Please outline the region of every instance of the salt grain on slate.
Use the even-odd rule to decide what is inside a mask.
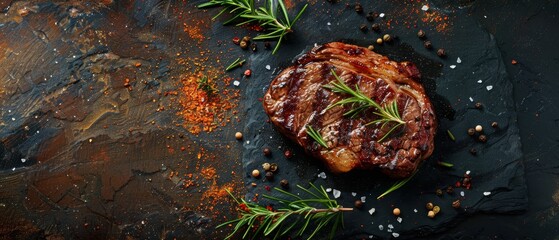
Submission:
[[[423,5],[421,9],[423,11],[428,11],[429,10],[429,6],[425,5]]]
[[[361,202],[365,203],[366,201],[366,197],[364,196],[361,197]]]
[[[341,194],[341,192],[339,190],[333,189],[333,194],[334,198],[339,198]]]
[[[395,227],[391,224],[389,224],[388,227],[389,229],[393,229]]]
[[[476,82],[480,84],[484,82],[482,80],[478,80],[478,81]]]
[[[373,215],[376,210],[375,208],[371,208],[369,211],[370,215]]]
[[[493,86],[491,85],[487,85],[489,86],[486,86],[487,91],[489,91],[493,89]]]
[[[385,16],[385,14],[384,13],[381,13],[380,12],[379,17],[384,18]]]
[[[327,178],[325,172],[322,172],[318,174],[319,179],[320,178],[325,179]]]
[[[403,219],[400,217],[398,217],[397,220],[400,224],[401,223]]]
[[[333,190],[330,188],[326,188],[326,192],[331,192]]]
[[[451,70],[452,69],[455,69],[456,67],[456,65],[450,65]]]
[[[233,84],[235,86],[239,86],[240,84],[240,82],[238,81],[234,81]]]
[[[461,191],[460,194],[463,198],[465,195],[464,191]]]
[[[416,209],[413,210],[415,214],[416,213],[419,211]]]
[[[21,161],[23,163],[27,162],[26,161],[26,159],[22,158]]]
[[[466,173],[468,175],[472,172],[469,170],[467,170]]]
[[[490,192],[484,192],[483,194],[484,196],[488,196],[492,193]]]
[[[399,234],[397,233],[392,233],[392,236],[396,238],[400,237],[399,236]]]
[[[456,62],[459,63],[461,63],[463,61],[459,58],[461,57],[458,57]]]
[[[327,22],[327,25],[330,26],[332,24],[329,22]]]
[[[271,67],[270,65],[266,65],[265,67],[268,71],[269,69],[270,71]]]
[[[472,102],[475,100],[471,97],[469,97],[469,100]]]
[[[355,197],[357,195],[355,194],[357,193],[353,192],[350,194]]]
[[[386,229],[388,230],[386,231],[391,233],[393,230],[391,229]]]
[[[379,230],[383,231],[382,230],[384,229],[383,225],[379,225]]]

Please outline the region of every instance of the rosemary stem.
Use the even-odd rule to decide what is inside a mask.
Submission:
[[[341,208],[336,208],[320,209],[316,209],[311,212],[313,213],[330,212],[344,212],[353,211],[353,208],[347,208],[339,207]]]

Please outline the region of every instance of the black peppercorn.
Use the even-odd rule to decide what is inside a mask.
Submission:
[[[270,166],[269,170],[272,172],[276,172],[278,169],[278,165],[275,163],[271,163]]]
[[[244,41],[241,41],[239,44],[242,49],[247,49],[248,47],[248,42]]]
[[[370,12],[366,15],[366,19],[369,21],[373,21],[375,18],[375,14],[374,12]]]
[[[287,158],[289,158],[293,157],[293,153],[289,150],[287,150],[284,152],[284,156]]]
[[[380,30],[380,24],[376,23],[375,22],[372,26],[372,28],[374,31],[379,32]]]
[[[477,155],[477,150],[474,148],[472,148],[468,151],[473,155]]]
[[[487,142],[487,136],[483,134],[479,136],[478,140],[483,143]]]
[[[446,190],[447,194],[453,194],[454,192],[454,188],[452,186],[448,186]]]
[[[257,44],[256,43],[252,43],[250,46],[251,50],[254,52],[258,51],[257,50]]]
[[[267,180],[272,181],[274,178],[274,173],[272,172],[266,172],[265,176]]]
[[[263,154],[266,156],[270,156],[271,154],[271,150],[270,149],[266,147],[266,148],[263,149]]]
[[[491,125],[493,128],[497,128],[498,127],[498,123],[496,122],[492,122]]]
[[[428,40],[424,42],[424,47],[427,49],[431,49],[432,48],[432,44],[430,40],[429,42]]]
[[[478,102],[475,103],[475,108],[478,109],[482,109],[483,106],[482,103]]]
[[[354,202],[354,206],[357,208],[361,208],[363,206],[363,202],[361,200],[357,200]]]
[[[368,29],[367,25],[363,24],[361,24],[359,28],[362,32],[366,32]]]
[[[356,3],[354,8],[357,13],[361,13],[363,12],[363,8],[361,4],[360,3]]]
[[[423,30],[419,30],[417,34],[418,37],[420,38],[424,38],[426,34],[425,33]]]
[[[452,202],[452,207],[458,209],[456,208],[460,208],[461,205],[460,200],[456,200]]]
[[[443,194],[443,193],[442,189],[437,189],[436,192],[437,197],[438,196],[442,196]]]
[[[437,50],[437,55],[440,57],[445,57],[446,55],[444,48],[441,48]]]
[[[265,42],[264,45],[265,49],[270,49],[271,47],[271,46],[270,42]]]
[[[289,187],[289,183],[288,180],[284,179],[283,178],[280,182],[281,187],[284,187],[282,188],[287,189]]]
[[[476,132],[474,128],[469,128],[467,131],[468,135],[473,136],[475,133]]]

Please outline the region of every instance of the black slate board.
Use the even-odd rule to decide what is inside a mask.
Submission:
[[[304,153],[302,149],[280,135],[267,120],[260,100],[271,80],[299,54],[305,52],[314,45],[334,41],[343,41],[366,46],[380,35],[371,32],[363,33],[357,29],[361,23],[369,24],[364,17],[343,4],[324,4],[312,5],[296,27],[296,35],[292,35],[275,56],[266,51],[251,55],[247,62],[253,71],[253,76],[244,88],[246,119],[243,159],[248,192],[245,199],[253,199],[255,194],[275,194],[266,190],[264,186],[277,187],[280,179],[287,178],[292,186],[298,184],[308,187],[308,182],[342,191],[337,201],[345,206],[352,206],[355,200],[366,196],[364,207],[346,215],[345,230],[339,233],[338,238],[391,238],[397,232],[400,238],[411,238],[445,230],[462,217],[479,212],[508,213],[521,211],[526,208],[527,200],[521,149],[512,94],[512,88],[495,41],[477,22],[458,9],[447,9],[443,6],[431,6],[430,11],[443,12],[452,18],[452,24],[442,33],[435,31],[435,27],[425,24],[429,38],[435,46],[444,46],[448,54],[445,59],[438,58],[434,52],[424,49],[420,40],[415,35],[416,31],[397,26],[385,32],[398,36],[396,43],[376,47],[376,51],[398,61],[405,60],[415,62],[419,67],[423,75],[422,81],[435,105],[439,121],[435,153],[423,165],[412,181],[404,187],[380,200],[375,199],[395,182],[377,173],[358,172],[336,176],[328,172],[320,163]],[[375,20],[383,26],[406,6],[382,1],[373,5],[362,3],[365,11],[385,12],[385,18]],[[248,175],[254,169],[260,169],[263,162],[275,162],[281,167],[274,181],[256,180]],[[436,196],[435,190],[458,182],[466,171],[471,171],[473,185],[470,190],[459,188],[451,195]],[[484,145],[466,134],[467,129],[481,123],[489,140]],[[435,219],[428,219],[424,205],[431,201],[442,209]],[[399,207],[402,212],[400,224],[392,213],[392,207]],[[452,208],[450,203],[457,199],[461,199],[462,207],[459,211]],[[455,164],[450,170],[437,165],[438,160]],[[265,147],[270,147],[273,151],[272,157],[264,157],[261,149]],[[292,159],[286,159],[282,153],[288,149],[296,154]],[[448,129],[457,137],[455,142],[451,141],[447,134]],[[483,103],[482,110],[474,108],[475,101]],[[492,121],[499,122],[499,127],[495,129],[490,127]],[[472,148],[476,148],[478,153],[475,157],[468,152]],[[367,211],[374,207],[377,211],[371,216]],[[326,180],[317,176],[323,172],[327,175]],[[250,187],[252,182],[258,182],[258,187]],[[393,226],[392,232],[387,231],[389,225]],[[267,204],[266,200],[261,199],[260,204]],[[461,63],[456,63],[459,56]],[[484,197],[484,192],[491,193]]]

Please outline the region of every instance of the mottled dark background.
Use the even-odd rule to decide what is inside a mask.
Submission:
[[[247,68],[270,64],[276,69],[308,47],[297,43],[313,41],[313,35],[338,41],[346,36],[328,36],[324,22],[316,23],[311,20],[332,16],[332,23],[346,24],[353,35],[359,22],[343,21],[349,14],[355,19],[352,0],[333,3],[312,0],[301,22],[300,32],[282,46],[277,56],[271,56],[260,42],[257,54],[240,50],[229,41],[233,36],[256,35],[249,28],[223,27],[210,19],[216,10],[204,11],[194,8],[199,1],[115,1],[0,1],[0,239],[121,239],[211,239],[223,237],[223,232],[213,230],[216,224],[234,216],[221,189],[229,186],[238,196],[246,192],[245,186],[251,181],[242,165],[243,152],[255,150],[234,140],[235,131],[251,132],[249,113],[256,111],[247,100],[256,98],[247,86],[261,85],[272,78],[263,74],[273,72],[259,69],[252,78],[243,78],[241,69],[225,75],[241,82],[237,88],[227,78],[219,82],[219,88],[240,92],[227,100],[240,105],[224,114],[223,125],[210,132],[193,133],[181,114],[183,106],[182,79],[199,72],[223,72],[223,67],[237,57],[249,58]],[[452,32],[467,32],[469,28],[489,32],[501,57],[495,61],[503,63],[514,90],[506,95],[513,97],[519,131],[528,204],[524,211],[507,214],[478,213],[443,228],[448,230],[426,237],[448,239],[557,239],[559,235],[559,161],[557,153],[559,131],[558,86],[559,49],[555,45],[559,36],[559,3],[555,1],[455,1],[436,0],[392,3],[403,8],[400,14],[397,9],[385,12],[394,22],[394,32],[405,32],[408,25],[411,35],[402,34],[402,43],[411,42],[417,26],[403,23],[411,18],[401,13],[410,9],[419,10],[426,3],[448,15],[450,20],[432,23],[419,22],[437,42],[453,51]],[[364,6],[377,10],[392,9],[389,0],[380,4],[363,2]],[[313,173],[318,167],[312,163],[300,163],[298,171]],[[465,35],[453,47],[461,46],[471,40]],[[416,51],[424,53],[420,43],[414,42]],[[346,225],[362,224],[346,218]],[[455,53],[469,49],[457,49],[448,56],[456,57]],[[448,32],[443,29],[442,23],[448,23]],[[374,39],[370,33],[362,39]],[[453,25],[454,21],[470,25]],[[244,137],[256,139],[258,134]]]

